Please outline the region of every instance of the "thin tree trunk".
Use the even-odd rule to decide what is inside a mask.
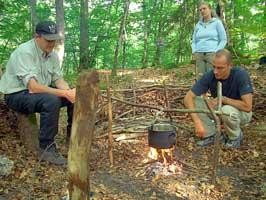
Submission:
[[[89,62],[89,66],[93,68],[96,64],[96,59],[100,44],[100,42],[102,39],[101,40],[102,36],[101,35],[97,35],[97,38],[95,43],[94,50],[89,53],[91,53],[90,55]]]
[[[111,0],[111,3],[109,3],[107,11],[104,13],[104,17],[103,20],[101,20],[100,30],[98,32],[97,37],[94,48],[93,49],[90,53],[89,64],[90,67],[94,67],[97,66],[96,60],[97,56],[98,53],[100,49],[100,45],[103,40],[104,40],[106,36],[105,35],[109,36],[109,32],[111,29],[112,23],[110,23],[106,33],[106,24],[108,20],[108,16],[111,16],[111,9],[113,4],[113,0]],[[104,59],[105,61],[105,58]]]
[[[123,51],[122,56],[122,67],[124,70],[126,63],[126,39],[123,39],[123,49],[122,53]]]
[[[219,14],[220,14],[219,17],[222,21],[226,32],[227,38],[227,44],[230,46],[232,46],[229,33],[228,27],[226,21],[224,10],[225,10],[225,6],[222,0],[218,0],[217,4],[218,2]]]
[[[31,28],[32,36],[36,35],[35,34],[35,28],[38,22],[38,19],[36,11],[36,0],[29,0],[30,11],[31,15]]]
[[[177,65],[180,62],[181,56],[182,43],[183,39],[182,40],[183,36],[183,32],[185,31],[183,28],[184,21],[185,19],[186,13],[183,14],[185,15],[179,15],[180,19],[179,17],[179,37],[178,44],[176,52],[175,64]],[[181,6],[183,8],[181,9],[183,12],[184,7],[185,1],[184,1]]]
[[[163,25],[162,16],[162,10],[164,5],[164,1],[163,0],[160,2],[159,9],[159,18],[158,27],[155,39],[156,41],[155,40],[156,46],[156,51],[154,57],[153,66],[159,66],[161,62],[161,53],[163,46],[164,40],[163,42],[162,33],[162,23]]]
[[[152,13],[150,17],[148,19],[148,13],[147,6],[148,4],[143,0],[143,8],[144,26],[143,28],[144,32],[144,36],[143,41],[144,39],[143,49],[142,62],[142,66],[143,68],[147,67],[148,63],[148,39],[150,34],[151,24],[154,13],[155,8],[157,3],[157,0],[154,1],[154,4]]]
[[[111,12],[114,2],[114,0],[111,0],[110,5],[109,3],[108,13],[109,19],[108,17],[109,22],[107,23],[109,23],[108,27],[106,31],[106,34],[107,38],[110,37],[110,33],[112,29],[111,30],[112,25],[113,27],[112,20],[113,22]],[[109,60],[106,55],[106,53],[104,53],[103,62],[103,66],[108,66],[109,64]],[[117,11],[118,7],[116,5],[115,9],[115,13],[117,13]],[[106,19],[107,21],[107,18]]]
[[[125,25],[128,14],[129,6],[130,4],[130,0],[127,0],[124,5],[124,13],[122,17],[120,26],[119,35],[117,40],[116,49],[115,47],[114,62],[112,71],[112,75],[116,75],[116,71],[118,63],[118,57],[120,45],[122,40],[123,30],[125,30]]]
[[[56,50],[58,54],[60,63],[60,67],[62,67],[63,60],[64,54],[64,9],[63,4],[64,0],[56,0],[56,22],[59,34],[61,35],[63,39],[59,41],[58,42],[57,47],[56,45]]]
[[[71,200],[88,200],[89,198],[90,187],[89,176],[89,165],[90,151],[95,127],[95,123],[97,106],[97,99],[99,91],[98,85],[99,79],[98,73],[94,71],[95,72],[90,72],[82,73],[79,78],[77,85],[77,92],[75,105],[74,110],[73,122],[71,134],[71,138],[68,156],[69,187],[69,195]]]
[[[89,46],[88,37],[89,39],[88,30],[88,0],[81,0],[80,3],[81,3],[80,16],[80,56],[79,71],[81,71],[82,69],[86,69],[90,66],[88,66],[89,60],[89,49],[88,44]]]

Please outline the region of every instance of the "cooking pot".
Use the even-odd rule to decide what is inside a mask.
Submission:
[[[151,125],[148,129],[148,142],[149,146],[158,149],[167,149],[173,147],[174,144],[175,146],[176,140],[176,127],[168,123],[158,123]]]

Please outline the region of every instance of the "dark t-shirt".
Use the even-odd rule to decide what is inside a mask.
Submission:
[[[217,80],[214,75],[213,70],[210,71],[204,74],[202,78],[195,83],[191,90],[195,95],[199,96],[206,93],[209,89],[212,97],[217,97],[217,81],[221,81],[222,85],[222,95],[233,99],[241,99],[241,96],[249,93],[253,93],[253,90],[249,75],[248,74],[244,69],[237,67],[233,67],[228,78],[226,80]]]

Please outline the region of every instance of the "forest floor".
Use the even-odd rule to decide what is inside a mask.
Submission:
[[[174,118],[182,126],[177,131],[177,140],[174,152],[174,164],[178,170],[173,173],[148,173],[149,169],[155,166],[155,162],[147,162],[149,150],[147,135],[129,140],[115,141],[114,146],[114,166],[110,167],[108,155],[108,139],[97,134],[92,146],[90,162],[90,175],[92,199],[115,200],[144,200],[148,199],[169,200],[173,199],[188,200],[214,200],[218,199],[229,200],[243,200],[266,199],[266,153],[265,149],[266,143],[266,116],[255,117],[250,124],[244,127],[244,138],[243,145],[237,149],[228,149],[221,145],[220,158],[217,174],[217,183],[214,187],[211,183],[213,146],[203,148],[196,145],[197,139],[193,133],[193,125],[189,117],[187,115]],[[45,162],[38,162],[35,155],[22,145],[18,135],[11,133],[0,134],[0,155],[4,155],[14,162],[14,166],[10,175],[6,177],[0,177],[0,200],[7,199],[44,200],[48,199],[55,200],[63,199],[67,192],[68,177],[67,168],[51,165]],[[116,82],[116,87],[127,88],[132,79],[137,87],[147,84],[151,80],[157,83],[164,79],[181,87],[185,84],[190,86],[193,82],[193,69],[191,65],[173,70],[163,70],[149,69],[132,71],[122,79]],[[151,113],[138,112],[137,107],[135,120],[128,115],[113,122],[118,124],[127,122],[135,124],[143,124],[152,119]],[[61,152],[66,156],[68,148],[65,142],[65,126],[66,122],[64,109],[60,118],[60,130],[56,141]],[[256,80],[259,86],[265,87],[265,74],[251,69],[252,78]]]

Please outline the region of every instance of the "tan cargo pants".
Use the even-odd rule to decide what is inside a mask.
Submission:
[[[205,73],[213,68],[213,64],[212,63],[215,55],[214,51],[213,53],[203,53],[199,52],[201,53],[194,53],[195,58],[196,62],[195,75],[196,73],[196,80],[199,80],[203,75]]]
[[[223,114],[221,118],[227,135],[230,140],[234,140],[238,138],[240,134],[241,130],[240,126],[244,125],[250,122],[252,117],[252,112],[248,112],[240,111],[234,107],[229,105],[226,105],[222,106],[222,112],[230,114],[228,115],[230,116],[224,115]],[[200,118],[204,125],[205,129],[207,132],[205,136],[205,137],[209,137],[210,136],[215,135],[216,131],[215,123],[213,119],[211,118],[210,114],[200,113],[198,113],[199,118]],[[195,105],[196,109],[208,109],[203,99],[203,98],[198,96],[195,100]]]

